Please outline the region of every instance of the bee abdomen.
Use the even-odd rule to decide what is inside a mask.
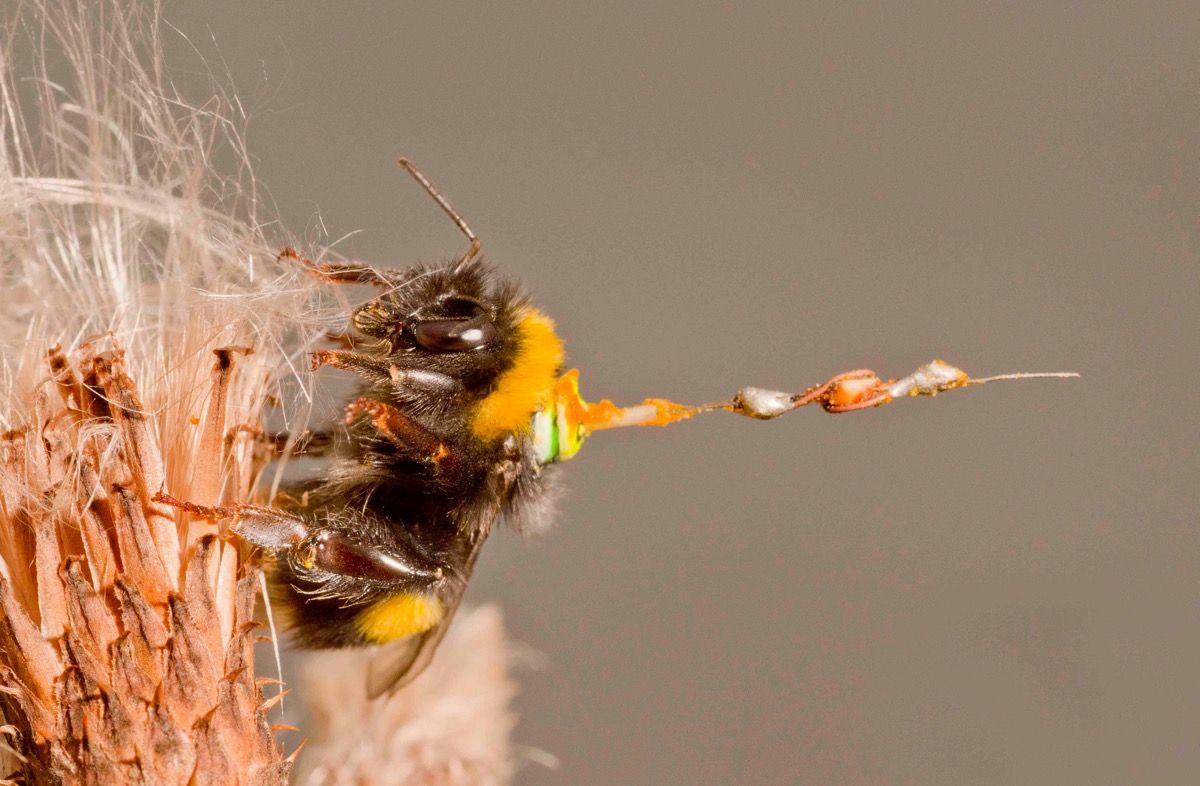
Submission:
[[[444,606],[438,598],[430,595],[414,593],[400,593],[382,598],[365,607],[356,615],[355,626],[366,641],[373,644],[381,644],[396,639],[419,634],[429,630],[441,623],[445,614]]]

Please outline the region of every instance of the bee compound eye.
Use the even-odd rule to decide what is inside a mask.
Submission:
[[[413,334],[418,344],[428,350],[438,352],[459,352],[475,350],[484,347],[496,337],[497,332],[493,323],[484,314],[467,319],[452,319],[430,320],[417,323],[413,329]]]

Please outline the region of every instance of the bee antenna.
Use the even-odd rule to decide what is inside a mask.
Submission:
[[[469,248],[454,268],[454,272],[458,273],[465,269],[476,259],[481,247],[481,242],[462,217],[449,202],[432,184],[416,166],[406,158],[402,157],[398,159],[398,164],[408,172],[423,188],[426,192],[454,222],[470,242]]]

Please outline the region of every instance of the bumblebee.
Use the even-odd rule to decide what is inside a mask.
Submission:
[[[165,497],[167,501],[203,514],[233,516],[232,532],[273,554],[273,600],[281,605],[299,644],[314,649],[388,644],[372,659],[367,681],[371,697],[407,684],[428,665],[460,603],[480,549],[499,516],[526,530],[548,515],[555,489],[551,464],[574,453],[579,439],[560,432],[555,402],[565,351],[550,319],[530,304],[515,284],[498,276],[480,257],[480,243],[465,221],[409,161],[399,162],[455,222],[471,242],[465,255],[444,264],[403,269],[377,269],[354,262],[316,263],[287,248],[281,253],[327,282],[375,285],[381,293],[353,311],[345,348],[313,353],[313,369],[327,365],[360,375],[363,385],[346,408],[343,431],[308,435],[299,448],[309,455],[327,455],[331,462],[320,478],[286,489],[286,498],[303,501],[274,507],[205,508]]]
[[[606,400],[591,405],[579,395],[577,370],[563,373],[564,349],[551,320],[480,258],[480,241],[453,207],[407,159],[399,161],[471,241],[465,255],[440,265],[384,270],[354,262],[316,263],[287,248],[281,253],[326,282],[374,285],[381,292],[352,313],[344,348],[313,353],[313,369],[326,365],[352,372],[363,379],[357,395],[346,407],[344,430],[281,440],[293,449],[331,459],[322,477],[291,487],[280,506],[205,507],[160,494],[161,500],[201,515],[232,518],[231,531],[273,554],[273,592],[302,647],[327,648],[381,645],[368,666],[367,691],[372,698],[409,683],[428,666],[460,603],[482,545],[501,516],[521,530],[535,529],[551,514],[556,488],[554,463],[574,457],[588,433],[612,427],[667,424],[717,409],[765,420],[814,403],[833,413],[870,409],[892,401],[1000,379],[1063,375],[1020,374],[973,380],[956,367],[936,361],[899,380],[882,380],[868,369],[846,372],[797,394],[746,387],[729,400],[693,407],[655,398],[623,409]]]

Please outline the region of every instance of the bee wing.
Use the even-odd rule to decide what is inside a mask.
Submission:
[[[457,592],[449,599],[443,619],[438,625],[422,634],[391,642],[377,648],[369,660],[366,681],[368,698],[374,699],[386,693],[392,693],[415,680],[428,666],[447,631],[459,607],[480,549],[490,530],[492,521],[488,520],[481,527],[465,563],[463,580]]]
[[[386,693],[391,693],[412,682],[426,669],[449,627],[465,593],[465,588],[455,595],[447,607],[444,618],[437,626],[421,634],[412,636],[382,645],[369,659],[366,679],[368,697],[373,700]]]
[[[390,691],[398,688],[415,678],[422,669],[414,669],[418,657],[425,646],[425,642],[437,631],[446,627],[447,620],[436,628],[419,635],[407,637],[379,646],[372,653],[368,661],[366,684],[368,698],[372,700]]]

